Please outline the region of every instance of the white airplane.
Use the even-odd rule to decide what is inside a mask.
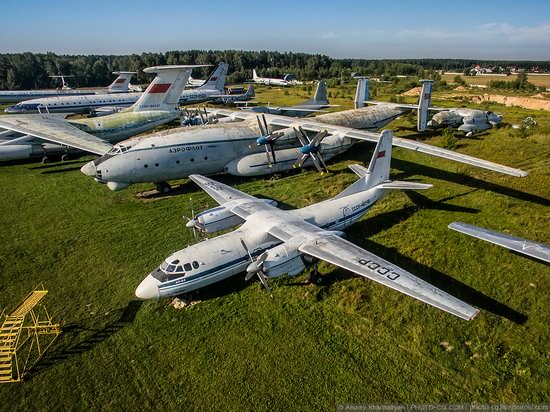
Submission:
[[[159,66],[143,69],[148,73],[157,73],[157,75],[135,104],[121,112],[97,118],[77,119],[66,121],[55,115],[42,115],[38,114],[13,116],[7,115],[0,117],[0,160],[16,159],[57,154],[66,155],[70,148],[97,154],[105,154],[113,149],[109,142],[117,142],[180,118],[179,98],[193,68],[202,66]]]
[[[434,128],[452,127],[464,132],[469,137],[476,133],[489,129],[498,125],[502,120],[502,116],[498,115],[491,111],[485,111],[476,109],[460,108],[455,108],[453,109],[439,109],[440,111],[434,115],[427,125]]]
[[[294,80],[288,80],[286,77],[282,79],[272,78],[259,77],[257,74],[256,69],[253,69],[253,76],[252,81],[255,83],[262,84],[270,86],[284,86],[282,87],[291,86],[297,84],[299,84]]]
[[[0,104],[11,103],[15,103],[30,99],[50,96],[69,95],[87,95],[96,93],[92,89],[87,90],[73,89],[69,87],[65,80],[66,77],[74,77],[70,75],[49,76],[51,77],[61,79],[62,84],[62,88],[53,89],[31,90],[7,91],[0,91]]]
[[[550,263],[550,245],[535,242],[503,233],[472,225],[460,222],[454,222],[448,225],[449,228],[468,235],[503,247],[508,249],[534,258],[545,262]]]
[[[208,79],[204,83],[204,84],[196,88],[188,90],[184,90],[179,100],[180,105],[187,105],[196,104],[208,101],[224,93],[226,80],[228,69],[228,63],[220,62],[214,71],[210,75]]]
[[[326,169],[325,161],[346,151],[357,142],[362,140],[378,142],[378,134],[354,128],[359,127],[376,129],[411,109],[391,106],[366,107],[304,119],[291,118],[277,115],[265,115],[261,118],[248,111],[210,110],[209,120],[215,116],[223,117],[215,124],[172,129],[153,134],[144,139],[134,139],[118,144],[107,154],[81,167],[82,172],[107,185],[112,190],[121,190],[135,183],[153,183],[160,192],[168,192],[171,188],[167,181],[186,177],[192,174],[211,174],[225,172],[238,176],[257,176],[287,171],[304,165],[313,165],[319,170]],[[416,151],[519,177],[527,176],[526,172],[441,148],[424,143],[401,138],[393,138],[394,145]],[[420,99],[418,110],[424,121],[427,111],[423,109],[429,102],[429,97]],[[429,88],[432,83],[426,82],[423,87]]]
[[[105,93],[99,93],[88,95],[73,95],[53,96],[27,100],[18,103],[5,109],[5,113],[14,114],[39,113],[88,113],[101,108],[113,106],[122,107],[126,107],[135,103],[141,95],[141,93],[128,93],[131,78],[135,72],[112,72],[118,76],[108,88]]]
[[[188,226],[211,232],[227,229],[242,224],[238,229],[175,252],[141,282],[135,292],[137,298],[148,299],[173,296],[192,291],[246,271],[246,280],[256,275],[269,292],[268,279],[287,274],[291,276],[299,274],[308,266],[322,260],[370,279],[466,320],[474,319],[479,310],[374,254],[343,239],[343,230],[361,218],[388,190],[403,189],[411,190],[426,189],[432,185],[409,182],[389,181],[392,144],[392,131],[382,131],[368,169],[356,164],[350,167],[361,178],[333,198],[301,209],[286,211],[278,209],[272,201],[257,198],[200,175],[189,176],[221,206],[206,211],[189,222]]]

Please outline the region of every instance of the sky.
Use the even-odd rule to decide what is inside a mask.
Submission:
[[[460,58],[483,59],[550,60],[550,0],[508,0],[406,1],[402,0],[380,1],[320,0],[316,1],[226,0],[179,1],[167,0],[148,1],[110,0],[71,1],[53,0],[0,0],[0,15],[2,19],[2,39],[0,43],[0,53],[51,51],[60,54],[121,54],[196,49],[276,50],[325,54],[337,58]]]

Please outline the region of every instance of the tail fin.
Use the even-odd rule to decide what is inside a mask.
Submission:
[[[253,69],[253,80],[255,80],[259,78],[257,74],[256,69]]]
[[[380,137],[375,149],[370,163],[367,169],[359,165],[353,165],[352,170],[362,177],[335,197],[339,198],[366,190],[385,182],[389,180],[393,134],[392,130],[385,130],[381,132]]]
[[[227,74],[228,72],[228,64],[224,63],[225,62],[220,62],[214,71],[210,75],[206,81],[197,89],[213,89],[217,90],[222,93],[224,93]]]
[[[246,93],[245,94],[246,97],[250,97],[251,98],[255,97],[255,92],[254,85],[252,84],[250,84]]]
[[[356,94],[354,102],[356,110],[357,109],[365,106],[365,101],[369,99],[369,79],[366,77],[358,77],[358,80]]]
[[[129,84],[133,75],[137,73],[135,72],[116,71],[112,73],[119,76],[108,86],[108,92],[125,92],[129,90]]]
[[[433,80],[421,80],[422,88],[420,96],[419,95],[418,111],[417,130],[421,132],[426,130],[427,126],[428,116],[428,110],[430,106],[431,102],[431,96],[433,85]]]
[[[138,100],[129,110],[136,111],[134,112],[153,110],[163,110],[170,111],[177,110],[179,99],[187,82],[193,68],[202,67],[206,67],[203,65],[173,65],[171,66],[164,66],[150,67],[143,70],[147,73],[157,73],[157,75]]]
[[[327,99],[326,88],[326,83],[324,80],[320,80],[317,85],[316,91],[313,98],[305,101],[296,105],[297,106],[311,106],[324,105],[328,105],[329,103]]]
[[[326,80],[322,80],[318,82],[315,94],[313,99],[315,103],[320,104],[329,104],[328,99],[327,101]]]

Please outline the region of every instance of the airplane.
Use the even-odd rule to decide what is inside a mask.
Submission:
[[[13,106],[8,107],[4,111],[10,114],[43,113],[90,113],[99,108],[114,106],[123,107],[132,105],[138,100],[141,94],[132,92],[128,93],[131,77],[137,72],[112,72],[118,76],[107,89],[105,93],[99,93],[88,95],[73,95],[53,96],[22,101]]]
[[[0,160],[18,159],[41,156],[45,159],[50,155],[61,154],[65,157],[71,149],[82,150],[93,153],[107,154],[113,147],[109,142],[117,142],[180,118],[178,100],[193,68],[205,66],[178,65],[150,67],[143,70],[147,73],[157,73],[157,75],[134,105],[120,112],[98,118],[77,119],[65,121],[54,114],[8,115],[0,116]]]
[[[550,263],[550,245],[535,242],[503,233],[472,225],[460,222],[454,222],[448,225],[449,228],[468,235],[503,247],[508,249],[534,258],[545,262]]]
[[[252,82],[260,84],[262,84],[270,86],[284,86],[282,87],[291,86],[297,84],[298,84],[296,80],[291,80],[287,78],[288,74],[283,79],[259,77],[257,74],[256,69],[253,69],[253,75]]]
[[[183,91],[178,103],[181,105],[185,105],[196,104],[208,101],[216,96],[224,93],[226,80],[228,69],[228,63],[220,62],[214,71],[210,75],[203,85],[193,89]]]
[[[5,109],[5,112],[10,114],[25,113],[90,113],[96,115],[114,114],[122,108],[130,106],[136,103],[142,94],[136,93],[123,93],[109,94],[98,94],[82,96],[67,96],[49,97],[24,101]],[[204,85],[192,90],[183,90],[179,103],[183,105],[199,103],[209,100],[210,96],[218,94],[224,90],[226,76],[228,68],[227,64],[221,62],[207,80]],[[110,87],[114,91],[113,86],[122,76],[127,77],[126,87],[129,82],[131,76],[135,72],[118,72],[123,73],[119,77]]]
[[[276,115],[259,115],[248,111],[210,110],[209,119],[219,115],[219,123],[212,122],[205,126],[193,126],[168,130],[152,134],[145,139],[136,138],[117,144],[107,153],[89,151],[103,156],[84,165],[81,169],[83,173],[108,186],[112,190],[122,190],[135,183],[153,183],[159,192],[167,193],[172,189],[167,181],[182,178],[198,173],[207,175],[224,172],[238,176],[257,176],[288,171],[296,167],[312,165],[320,171],[326,170],[325,161],[346,151],[358,141],[378,142],[378,135],[368,130],[357,130],[357,126],[375,129],[411,109],[396,107],[392,104],[388,107],[381,106],[367,107],[302,119]],[[399,138],[393,138],[394,145],[416,151],[519,177],[527,176],[526,172],[420,142]],[[433,84],[429,81],[423,84],[424,93],[417,107],[421,123],[426,120],[430,97],[428,92]]]
[[[389,190],[403,189],[408,190],[428,189],[433,185],[411,182],[389,180],[392,145],[392,131],[385,130],[381,133],[368,168],[356,164],[349,166],[360,178],[333,198],[300,209],[285,211],[277,208],[274,201],[260,199],[200,175],[190,175],[191,179],[218,203],[219,207],[207,210],[188,222],[187,227],[212,232],[228,229],[243,224],[238,229],[180,250],[169,256],[140,283],[135,292],[136,297],[143,299],[152,299],[178,295],[192,291],[244,272],[247,280],[256,275],[271,295],[268,279],[285,275],[294,276],[300,273],[308,266],[314,265],[314,283],[317,276],[316,264],[321,260],[375,281],[463,319],[471,320],[478,314],[479,310],[369,251],[365,250],[346,240],[342,231],[360,219]]]
[[[336,105],[330,105],[327,97],[326,88],[326,82],[322,80],[319,81],[313,98],[292,106],[282,106],[278,107],[270,106],[255,106],[239,107],[243,110],[248,110],[256,113],[273,114],[294,117],[303,117],[330,107],[339,107]]]
[[[476,109],[460,108],[454,108],[452,109],[442,109],[432,117],[430,121],[426,124],[430,127],[439,128],[452,127],[464,132],[467,137],[469,137],[478,132],[490,129],[500,124],[503,118],[501,115],[498,115],[491,111],[485,111]]]
[[[94,94],[95,90],[73,89],[69,87],[65,80],[66,77],[74,77],[70,75],[57,75],[55,76],[48,76],[52,78],[60,78],[62,83],[62,87],[55,89],[30,90],[8,91],[0,91],[0,104],[11,103],[17,103],[25,100],[50,96],[69,95],[87,95]]]
[[[238,104],[238,102],[243,102],[251,100],[255,97],[255,92],[253,84],[250,84],[246,92],[238,94],[222,94],[214,95],[210,96],[210,102],[214,104],[221,104],[225,105],[234,104]]]

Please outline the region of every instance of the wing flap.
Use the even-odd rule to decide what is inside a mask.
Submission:
[[[39,115],[26,115],[24,116],[2,116],[0,119],[0,128],[31,136],[49,142],[71,147],[88,152],[100,155],[107,153],[113,146],[103,140],[82,131],[65,121],[56,116],[51,117]]]
[[[466,320],[471,320],[476,316],[479,310],[454,297],[380,257],[357,246],[333,234],[323,234],[315,240],[304,243],[299,249],[303,253],[310,255],[375,281],[433,306],[437,308]]]

